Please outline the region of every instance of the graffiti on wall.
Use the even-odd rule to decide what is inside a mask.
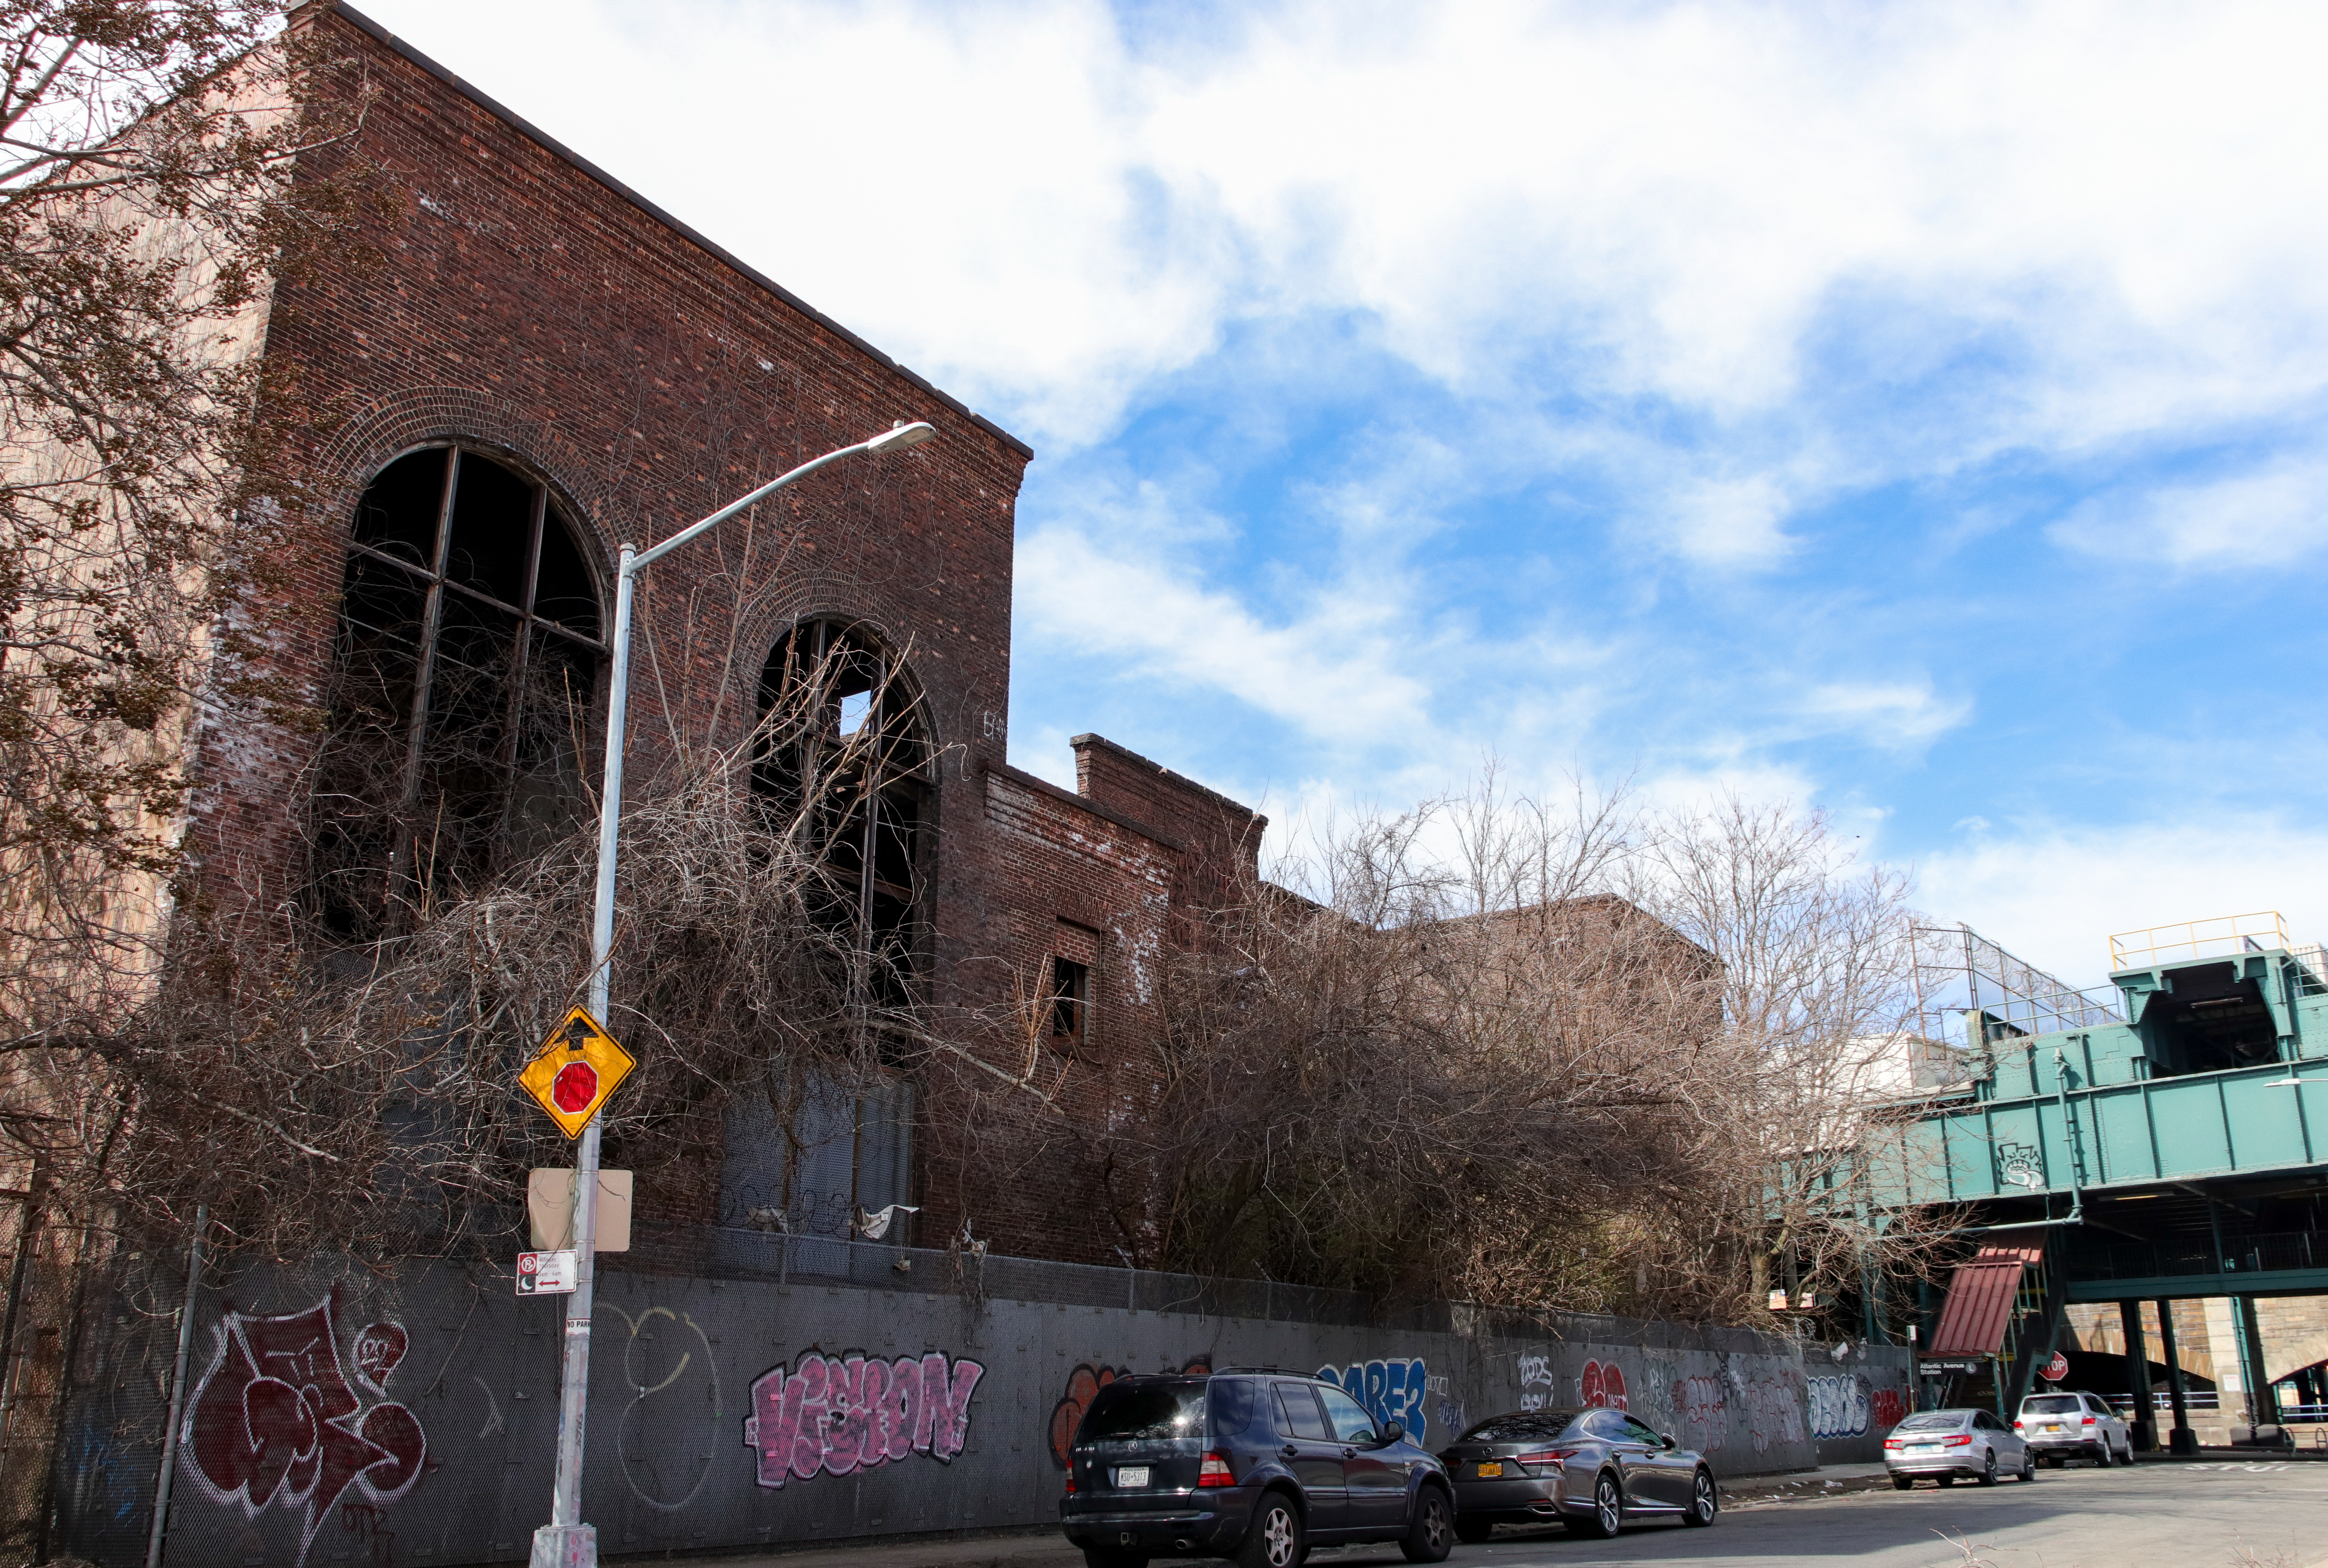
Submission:
[[[756,1451],[758,1485],[779,1489],[788,1478],[808,1480],[821,1473],[838,1476],[896,1461],[917,1452],[946,1463],[962,1451],[969,1433],[972,1396],[986,1368],[979,1362],[935,1352],[886,1359],[852,1351],[834,1358],[813,1349],[802,1353],[793,1370],[780,1363],[750,1384],[743,1442]]]
[[[344,1361],[333,1316],[333,1300],[328,1296],[305,1311],[266,1317],[229,1311],[216,1329],[213,1355],[194,1392],[180,1437],[198,1488],[216,1504],[239,1506],[253,1520],[272,1505],[300,1517],[299,1562],[304,1563],[315,1532],[352,1489],[351,1503],[389,1504],[404,1496],[421,1475],[427,1450],[421,1423],[405,1405],[384,1398],[388,1383],[409,1349],[403,1325],[376,1321],[355,1333]]]
[[[1862,1436],[1867,1433],[1873,1414],[1873,1390],[1864,1377],[1843,1374],[1807,1378],[1807,1400],[1813,1437],[1821,1441]]]
[[[1340,1386],[1368,1412],[1378,1423],[1397,1420],[1417,1443],[1423,1442],[1431,1423],[1427,1405],[1432,1390],[1423,1357],[1356,1362],[1338,1370],[1331,1366],[1319,1367],[1317,1377]],[[1438,1380],[1443,1394],[1446,1379]]]
[[[1905,1392],[1900,1388],[1887,1387],[1875,1390],[1872,1396],[1873,1414],[1872,1423],[1877,1433],[1887,1433],[1904,1420],[1907,1412]]]
[[[1729,1426],[1727,1395],[1723,1380],[1719,1377],[1702,1375],[1682,1378],[1673,1386],[1683,1445],[1706,1454],[1718,1451],[1726,1442]]]
[[[1615,1361],[1603,1363],[1588,1359],[1580,1377],[1580,1404],[1588,1407],[1604,1407],[1622,1411],[1628,1409],[1627,1386],[1623,1372]]]
[[[1055,1405],[1048,1421],[1048,1447],[1056,1468],[1066,1469],[1074,1434],[1100,1389],[1121,1377],[1132,1375],[1132,1369],[1084,1361],[1073,1367],[1060,1399]],[[1200,1356],[1187,1359],[1176,1368],[1167,1364],[1160,1371],[1206,1374],[1212,1369],[1209,1356]]]
[[[1773,1444],[1799,1443],[1806,1441],[1802,1416],[1803,1396],[1799,1374],[1785,1374],[1755,1378],[1744,1384],[1744,1401],[1751,1441],[1757,1454],[1766,1452]]]
[[[1517,1359],[1518,1377],[1521,1388],[1519,1408],[1525,1412],[1546,1408],[1554,1400],[1557,1384],[1549,1356],[1530,1353],[1520,1355]]]
[[[715,1466],[710,1452],[699,1452],[699,1444],[655,1444],[647,1438],[657,1414],[683,1421],[695,1416],[716,1425],[723,1416],[720,1377],[709,1335],[689,1314],[663,1306],[650,1307],[634,1317],[611,1302],[597,1304],[622,1318],[629,1332],[624,1347],[623,1373],[633,1395],[621,1417],[615,1437],[626,1483],[640,1504],[658,1512],[677,1512],[689,1507],[702,1490]],[[664,1370],[672,1355],[662,1344],[662,1336],[670,1335],[677,1350],[676,1361]],[[682,1492],[679,1486],[691,1465],[694,1478]],[[666,1477],[666,1466],[680,1473]]]

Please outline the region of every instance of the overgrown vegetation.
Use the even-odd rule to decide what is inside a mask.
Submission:
[[[1933,1217],[1875,1216],[1845,1174],[1864,1110],[1866,1056],[1905,1025],[1904,887],[1892,873],[1856,866],[1819,819],[1725,798],[1707,812],[1634,813],[1621,798],[1510,799],[1492,779],[1470,795],[1342,824],[1281,873],[1309,896],[1259,883],[1173,971],[1156,1116],[1127,1138],[1155,1160],[1164,1191],[1154,1239],[1159,1255],[1183,1269],[1537,1308],[1616,1311],[1695,1320],[1753,1321],[1775,1286],[1834,1300],[1917,1274],[1940,1233]]]

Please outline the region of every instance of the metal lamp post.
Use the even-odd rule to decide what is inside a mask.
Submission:
[[[916,421],[813,459],[782,475],[643,553],[628,543],[619,546],[597,867],[587,1006],[602,1022],[607,1016],[634,587],[638,572],[774,492],[855,453],[878,455],[920,444],[937,435],[934,425]],[[550,1524],[537,1528],[532,1540],[530,1568],[596,1568],[596,1528],[579,1522],[590,1334],[595,1283],[595,1246],[601,1134],[596,1115],[581,1134],[577,1159],[573,1239],[577,1274],[566,1311],[558,1447]]]

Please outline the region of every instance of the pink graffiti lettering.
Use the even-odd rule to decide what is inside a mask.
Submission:
[[[230,1312],[218,1329],[213,1357],[196,1390],[180,1437],[198,1485],[218,1504],[236,1503],[252,1519],[272,1504],[302,1514],[300,1563],[320,1526],[351,1487],[375,1504],[403,1497],[420,1475],[427,1450],[421,1424],[403,1405],[385,1401],[365,1407],[343,1370],[330,1297],[305,1311],[272,1318]],[[352,1345],[360,1381],[379,1394],[409,1344],[402,1325],[380,1323],[361,1330]]]
[[[917,1451],[946,1463],[962,1451],[968,1435],[972,1395],[986,1369],[973,1359],[953,1360],[938,1351],[886,1360],[852,1351],[838,1358],[810,1350],[797,1358],[795,1371],[780,1363],[751,1384],[743,1441],[756,1451],[758,1485],[780,1489],[788,1478],[807,1480],[821,1473],[839,1476],[902,1460]]]
[[[1872,1429],[1879,1435],[1899,1424],[1906,1414],[1904,1398],[1901,1391],[1895,1388],[1876,1389],[1872,1395]]]
[[[1625,1377],[1618,1364],[1587,1360],[1580,1378],[1580,1403],[1590,1407],[1611,1408],[1622,1411],[1628,1408]]]

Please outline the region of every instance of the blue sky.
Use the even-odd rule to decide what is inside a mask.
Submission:
[[[1012,757],[1065,779],[1068,734],[1094,729],[1293,823],[1355,804],[1402,805],[1460,780],[1492,751],[1525,784],[1575,771],[1676,801],[1723,787],[1827,808],[1869,854],[1914,869],[1923,902],[2085,984],[2101,978],[2105,933],[2170,919],[2278,907],[2307,939],[2328,936],[2322,603],[2328,551],[2328,97],[2316,87],[2328,14],[2306,5],[1441,5],[765,4],[359,0],[360,8],[1035,444],[1020,518]]]

